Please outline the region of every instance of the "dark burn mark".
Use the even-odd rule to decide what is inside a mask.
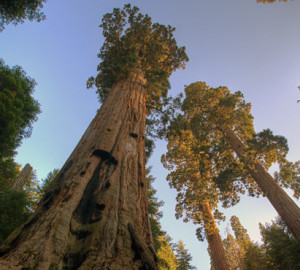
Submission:
[[[101,158],[91,178],[87,184],[80,202],[76,210],[74,211],[73,216],[76,220],[82,224],[91,224],[100,221],[102,218],[102,213],[105,209],[105,205],[100,203],[97,199],[97,192],[105,191],[110,187],[109,178],[117,166],[118,162],[109,152],[102,150],[96,150],[91,154],[97,156]],[[99,189],[101,183],[101,191]]]
[[[100,220],[101,218],[101,210],[97,209],[97,208],[94,196],[94,191],[98,189],[100,182],[99,175],[102,165],[101,161],[100,163],[94,172],[92,177],[88,184],[87,185],[82,198],[79,205],[75,211],[74,216],[83,224],[89,223],[90,224]]]
[[[63,170],[64,174],[65,173],[70,169],[73,164],[73,160],[70,160],[67,164]]]
[[[83,230],[72,230],[70,226],[70,230],[71,234],[75,236],[77,240],[81,240],[86,238],[93,233],[91,231]]]
[[[110,185],[109,181],[107,181],[105,185],[105,188],[106,190],[109,189]]]
[[[88,252],[87,252],[83,254],[79,252],[80,253],[75,253],[67,254],[65,255],[63,261],[64,261],[64,265],[63,269],[66,270],[71,270],[78,269],[87,258],[88,256]]]
[[[84,176],[86,173],[86,171],[81,171],[80,174],[80,176]]]
[[[91,154],[99,157],[100,157],[102,161],[105,161],[112,164],[116,166],[118,165],[118,161],[107,151],[98,149],[96,150]]]
[[[138,138],[138,134],[136,133],[130,133],[129,135],[134,138]]]
[[[96,208],[100,211],[103,211],[105,209],[105,205],[103,204],[96,204]]]
[[[129,230],[131,238],[131,247],[134,253],[134,260],[137,261],[135,260],[140,260],[142,257],[141,252],[142,254],[142,251],[139,246],[135,238],[134,231],[133,233],[133,228],[131,226],[127,226],[129,227]]]

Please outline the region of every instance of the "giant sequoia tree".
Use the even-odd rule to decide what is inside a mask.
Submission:
[[[245,102],[240,91],[232,94],[226,87],[211,88],[203,82],[196,82],[188,86],[185,90],[186,96],[182,108],[187,118],[189,118],[194,136],[206,140],[207,144],[202,146],[198,151],[210,156],[217,149],[219,149],[220,155],[225,152],[229,155],[237,157],[237,162],[233,163],[216,178],[215,181],[219,188],[225,192],[232,189],[238,189],[246,187],[251,195],[255,195],[256,191],[262,192],[269,200],[295,236],[300,242],[300,209],[266,170],[275,162],[282,164],[288,163],[285,158],[288,150],[286,138],[280,136],[276,136],[269,130],[265,130],[259,133],[255,133],[253,126],[253,118],[250,112],[250,104]],[[244,171],[244,177],[237,177],[237,167],[239,171]],[[295,188],[292,181],[284,183],[288,186]],[[227,162],[224,158],[222,162]],[[283,185],[284,179],[281,182]]]
[[[87,84],[95,83],[103,104],[76,147],[46,192],[33,216],[18,230],[11,234],[2,247],[0,262],[2,269],[150,269],[157,269],[149,223],[147,208],[147,194],[145,172],[145,134],[146,102],[152,107],[161,105],[160,99],[166,96],[169,85],[168,78],[175,69],[182,67],[187,59],[184,48],[179,48],[173,36],[174,28],[151,22],[151,18],[138,13],[138,9],[125,5],[123,9],[114,9],[113,13],[105,15],[102,22],[103,33],[105,40],[99,55],[102,61],[98,67],[99,73],[95,79],[91,78]]]
[[[163,165],[171,171],[167,177],[171,187],[176,188],[177,192],[176,218],[184,216],[185,223],[190,220],[199,226],[197,230],[197,237],[201,240],[207,239],[216,270],[230,269],[229,263],[223,245],[215,219],[222,219],[222,215],[218,210],[218,205],[221,200],[226,207],[235,204],[238,200],[239,196],[234,190],[230,192],[222,193],[214,181],[214,178],[219,176],[219,174],[226,164],[225,160],[232,160],[234,163],[234,157],[230,157],[219,153],[216,148],[215,158],[212,158],[213,154],[209,155],[205,154],[200,148],[209,146],[206,142],[205,146],[202,140],[195,137],[189,128],[190,122],[184,115],[179,115],[170,126],[168,136],[168,152],[162,157]],[[218,163],[219,167],[215,165]]]

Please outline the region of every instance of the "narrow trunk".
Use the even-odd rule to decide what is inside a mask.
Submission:
[[[141,72],[137,71],[126,80],[116,83],[71,155],[53,182],[48,189],[37,210],[24,226],[10,236],[2,247],[0,255],[1,270],[34,269],[48,270],[59,269],[69,270],[78,269],[84,270],[101,269],[119,270],[124,269],[157,269],[149,223],[147,207],[147,191],[145,179],[145,119],[146,115],[145,98],[145,81]]]
[[[12,186],[13,189],[21,191],[22,190],[23,190],[25,184],[30,178],[33,168],[27,163],[21,171],[19,175],[15,181]]]
[[[223,243],[221,238],[212,213],[209,203],[205,203],[201,205],[201,209],[205,217],[204,221],[204,225],[207,239],[209,247],[211,251],[212,259],[216,270],[231,270],[230,265],[224,248]]]
[[[264,168],[257,160],[253,162],[249,161],[245,156],[245,145],[240,139],[232,130],[222,126],[220,128],[223,132],[229,143],[240,159],[248,165],[248,170],[251,175],[278,213],[282,218],[285,222],[288,227],[292,232],[298,241],[300,242],[300,208],[296,204],[285,192],[280,186],[273,178]]]

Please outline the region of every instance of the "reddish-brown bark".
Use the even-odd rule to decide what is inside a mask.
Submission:
[[[1,270],[36,269],[44,270],[49,269],[79,269],[83,270],[100,269],[157,269],[148,217],[145,175],[145,120],[146,114],[145,93],[145,81],[141,72],[137,71],[126,80],[120,81],[114,85],[105,101],[73,152],[47,191],[37,210],[24,226],[12,234],[2,247],[0,260]]]
[[[223,242],[220,236],[219,231],[215,222],[209,203],[205,203],[201,205],[201,209],[204,215],[205,215],[204,224],[207,239],[215,269],[218,270],[231,270],[230,265],[223,244]]]
[[[252,161],[248,160],[245,154],[245,144],[241,140],[232,130],[228,128],[223,126],[219,126],[232,148],[236,153],[239,158],[248,165],[248,170],[252,177],[258,185],[264,194],[269,200],[278,213],[282,218],[285,222],[288,227],[292,232],[298,241],[300,242],[300,208],[296,204],[265,169],[258,160]]]

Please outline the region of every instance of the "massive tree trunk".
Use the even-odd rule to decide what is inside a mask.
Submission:
[[[282,218],[285,222],[288,227],[292,232],[298,241],[300,242],[300,208],[296,204],[285,192],[280,186],[273,178],[264,168],[259,161],[255,160],[255,161],[248,160],[245,154],[245,145],[239,137],[230,129],[221,125],[220,128],[227,139],[229,143],[238,156],[247,166],[248,170],[251,175],[263,192],[263,193],[269,200],[278,213]]]
[[[21,171],[19,175],[15,181],[12,186],[12,188],[19,191],[23,190],[25,183],[30,179],[32,172],[33,168],[27,163]]]
[[[67,270],[80,269],[108,269],[112,270],[129,269],[157,269],[148,217],[147,204],[147,192],[145,176],[145,119],[146,115],[145,92],[145,81],[142,74],[139,70],[126,80],[120,81],[114,85],[105,101],[73,152],[47,191],[36,211],[23,227],[16,231],[10,236],[2,247],[0,257],[1,270],[34,269],[48,270],[61,269]]]
[[[212,213],[209,203],[205,203],[201,205],[201,210],[205,216],[204,220],[204,224],[206,235],[206,236],[211,253],[212,259],[216,270],[231,270],[230,265],[224,248],[223,243],[221,238]]]

